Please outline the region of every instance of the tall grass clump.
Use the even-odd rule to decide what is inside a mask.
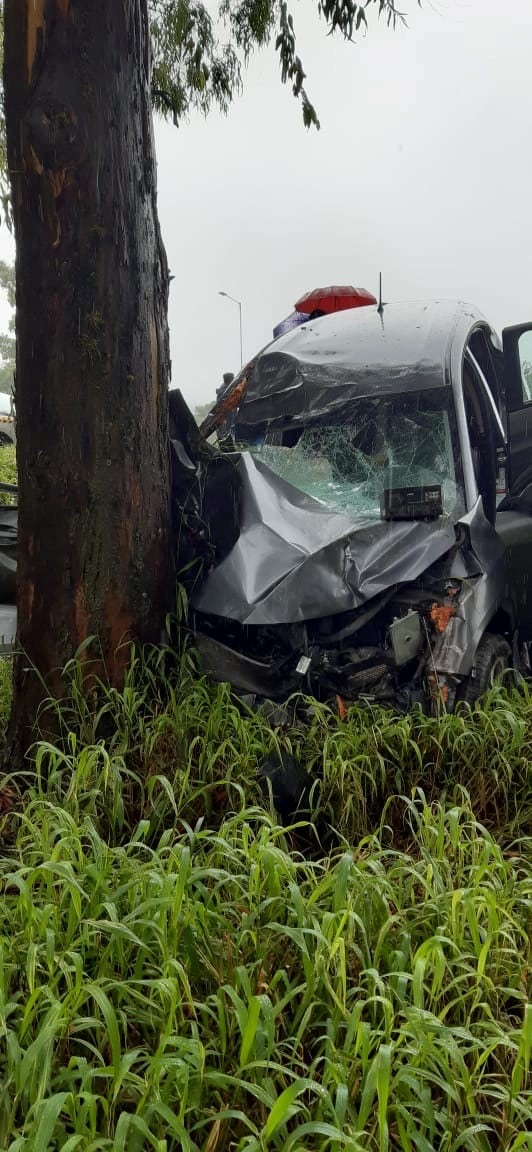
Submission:
[[[246,708],[233,697],[227,685],[215,685],[199,674],[193,655],[186,648],[177,655],[169,650],[133,654],[121,693],[98,680],[88,696],[83,682],[88,668],[76,659],[65,669],[66,695],[62,701],[49,701],[39,717],[40,734],[54,733],[38,745],[37,771],[55,787],[58,803],[73,779],[83,782],[78,801],[85,805],[90,781],[104,763],[108,789],[117,772],[121,783],[117,801],[131,820],[139,820],[148,802],[153,832],[178,818],[218,820],[232,803],[234,789],[243,789],[250,803],[261,802],[258,770],[265,761],[276,762],[288,756],[299,778],[307,781],[305,804],[329,848],[335,837],[352,843],[372,833],[391,798],[421,789],[429,802],[468,792],[476,819],[510,842],[532,832],[532,691],[527,684],[510,691],[497,686],[474,707],[430,718],[418,710],[402,715],[378,706],[353,706],[342,719],[328,706],[300,698],[291,702],[284,722],[274,729],[263,713]],[[396,837],[402,830],[402,810],[387,809]]]
[[[94,808],[109,836],[123,838],[139,820],[148,817],[152,838],[180,818],[192,823],[201,818],[218,824],[236,792],[245,791],[248,802],[259,801],[262,795],[257,776],[257,764],[278,746],[278,736],[260,715],[250,712],[243,715],[226,684],[214,687],[197,674],[193,659],[186,650],[177,655],[166,650],[149,653],[133,653],[121,692],[94,678],[89,694],[86,689],[87,666],[73,659],[63,673],[68,689],[64,699],[47,701],[39,714],[37,732],[41,734],[24,778],[19,775],[16,782],[21,789],[36,780],[59,803],[75,804],[78,815]]]
[[[334,1149],[424,1152],[435,1149],[515,1152],[528,1146],[532,1014],[528,1000],[532,871],[529,854],[508,854],[475,819],[465,793],[456,804],[429,803],[420,791],[403,803],[403,820],[409,831],[409,852],[391,846],[386,813],[373,835],[320,861],[307,861],[293,850],[270,812],[250,802],[236,774],[225,811],[214,828],[205,817],[187,824],[177,810],[161,829],[157,790],[148,793],[141,820],[126,831],[117,796],[130,778],[102,760],[91,776],[81,754],[73,765],[69,786],[52,773],[32,780],[10,852],[0,863],[0,1147],[7,1152],[114,1150],[288,1152]],[[105,819],[118,825],[104,836],[98,781],[109,802]]]
[[[328,1152],[330,1148],[356,1152],[517,1152],[530,1147],[532,1015],[529,999],[532,886],[530,771],[532,700],[528,692],[495,691],[472,711],[435,718],[355,708],[340,720],[329,707],[295,700],[290,722],[276,728],[200,676],[187,648],[180,652],[134,653],[121,693],[95,677],[86,693],[87,665],[75,660],[65,669],[66,698],[48,702],[38,717],[37,741],[25,772],[6,776],[0,794],[19,798],[0,818],[0,1144],[2,1152]],[[307,775],[310,807],[322,840],[280,825],[257,773],[263,760],[281,758]],[[297,847],[311,843],[311,859]]]
[[[297,760],[304,765],[311,779],[313,812],[323,815],[348,839],[369,833],[379,819],[383,806],[392,796],[420,788],[431,799],[452,795],[454,789],[467,789],[476,815],[482,822],[511,836],[532,832],[532,691],[525,683],[518,689],[493,688],[475,707],[431,717],[417,710],[401,715],[380,706],[352,706],[344,718],[339,718],[331,708],[308,700],[303,721],[287,731],[286,737]]]
[[[0,744],[4,737],[7,727],[11,703],[12,689],[12,659],[8,656],[0,656]]]

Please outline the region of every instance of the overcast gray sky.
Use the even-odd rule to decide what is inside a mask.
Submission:
[[[313,0],[292,3],[300,53],[308,73],[307,89],[320,114],[321,132],[303,129],[300,106],[280,82],[278,61],[272,48],[255,57],[245,77],[244,93],[226,119],[214,111],[207,120],[195,116],[178,130],[167,124],[157,124],[159,208],[173,281],[171,287],[170,320],[174,386],[180,387],[191,406],[212,399],[223,372],[239,367],[238,308],[217,294],[223,289],[242,301],[245,359],[270,339],[273,325],[291,311],[299,294],[328,283],[351,283],[376,291],[379,271],[383,271],[385,300],[441,296],[460,297],[478,305],[497,328],[532,317],[532,87],[530,66],[532,0],[433,0],[419,9],[415,0],[401,0],[410,26],[393,32],[372,18],[367,36],[353,46],[326,37]]]

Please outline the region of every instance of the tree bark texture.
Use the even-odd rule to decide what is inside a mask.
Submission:
[[[127,657],[124,639],[158,640],[163,625],[171,581],[167,391],[169,374],[167,314],[168,272],[157,219],[155,166],[150,91],[150,48],[147,0],[5,0],[5,93],[9,163],[12,185],[16,240],[17,351],[16,390],[19,488],[18,639],[22,653],[15,661],[15,699],[10,732],[17,742],[27,737],[44,689],[38,677],[26,669],[35,666],[53,695],[61,691],[61,668],[88,636],[96,636],[109,680],[119,686]]]

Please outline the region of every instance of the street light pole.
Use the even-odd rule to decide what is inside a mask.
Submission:
[[[237,305],[239,310],[239,326],[240,348],[240,367],[243,368],[243,348],[242,325],[242,303],[231,295],[224,291],[220,291],[219,295],[229,299]]]

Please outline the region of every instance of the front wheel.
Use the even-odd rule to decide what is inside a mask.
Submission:
[[[472,672],[470,676],[464,684],[459,697],[461,701],[472,705],[492,687],[495,683],[500,682],[511,667],[512,659],[512,651],[510,645],[504,637],[494,634],[486,633],[482,638],[478,647]]]

